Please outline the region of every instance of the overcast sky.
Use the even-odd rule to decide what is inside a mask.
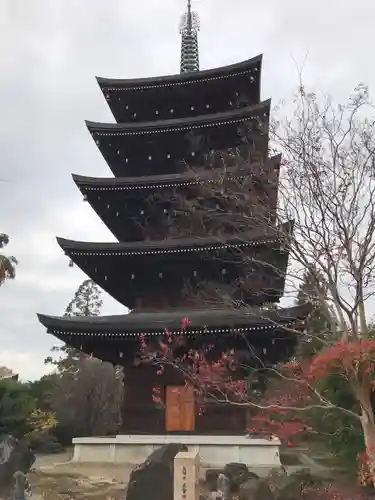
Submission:
[[[80,240],[113,241],[113,237],[82,198],[71,178],[71,173],[95,176],[109,176],[110,172],[85,127],[84,120],[114,121],[93,76],[126,78],[175,73],[179,71],[180,42],[178,31],[179,18],[186,6],[182,0],[0,0],[0,218],[0,231],[11,235],[8,253],[20,259],[16,280],[6,283],[0,290],[0,365],[5,364],[20,374],[23,379],[34,379],[46,371],[42,361],[55,342],[37,321],[36,312],[60,315],[85,277],[75,266],[72,270],[55,240],[55,235]],[[375,23],[375,5],[373,0],[303,0],[196,0],[195,5],[201,16],[200,51],[202,69],[234,63],[263,53],[262,93],[264,98],[272,97],[275,102],[290,98],[298,80],[297,67],[302,65],[307,54],[304,72],[305,82],[342,98],[346,97],[357,83],[365,82],[375,89],[375,38],[373,34]],[[103,314],[122,313],[124,308],[105,295]]]

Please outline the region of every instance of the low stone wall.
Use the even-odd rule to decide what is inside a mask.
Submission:
[[[269,440],[265,439],[259,439],[243,436],[220,436],[178,435],[118,435],[114,437],[75,438],[73,441],[74,449],[73,462],[121,463],[133,465],[140,465],[156,448],[169,443],[181,443],[187,446],[189,452],[199,454],[202,467],[222,467],[231,462],[245,463],[249,467],[259,467],[271,468],[280,467],[280,441],[276,439]]]

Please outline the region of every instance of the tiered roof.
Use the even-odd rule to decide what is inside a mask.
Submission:
[[[172,311],[167,314],[163,312],[133,313],[125,315],[83,318],[85,317],[58,317],[42,315],[38,315],[39,321],[46,327],[47,331],[66,343],[107,361],[120,365],[128,360],[132,359],[134,352],[139,350],[139,336],[151,337],[162,335],[167,331],[171,335],[184,335],[197,344],[208,343],[213,340],[226,344],[230,338],[232,343],[234,337],[239,344],[250,335],[261,347],[262,355],[268,357],[273,353],[275,363],[280,355],[280,347],[286,343],[293,345],[294,340],[291,332],[300,324],[302,325],[311,308],[307,305],[287,309],[267,310],[256,308],[249,308],[237,310],[220,309],[210,310],[194,310],[189,312],[190,323],[187,328],[181,329],[181,318],[186,314],[186,310],[180,310]],[[110,341],[115,348],[107,348]]]
[[[220,113],[208,114],[185,118],[177,118],[136,123],[104,123],[86,122],[90,132],[104,158],[115,176],[137,176],[158,175],[181,172],[181,163],[186,162],[193,166],[205,165],[205,156],[210,150],[223,151],[241,146],[244,141],[244,135],[239,127],[246,126],[246,135],[251,144],[251,151],[262,154],[262,158],[266,160],[268,149],[268,128],[270,108],[270,99],[258,104]],[[249,154],[249,149],[245,148],[246,159]]]
[[[77,175],[73,175],[73,179],[83,196],[114,235],[120,241],[138,241],[143,239],[142,232],[147,221],[158,216],[159,222],[170,225],[170,217],[177,218],[185,217],[186,212],[181,209],[180,196],[192,196],[199,191],[201,187],[210,187],[213,192],[221,186],[224,177],[235,183],[245,182],[252,186],[260,177],[259,172],[268,171],[267,179],[269,183],[267,194],[267,200],[270,216],[275,216],[277,204],[277,192],[281,154],[270,158],[264,166],[259,163],[247,164],[214,170],[202,169],[187,170],[181,173],[135,177],[96,178]],[[219,224],[227,214],[223,209],[210,214],[210,217],[220,217]],[[176,195],[171,194],[172,190]]]
[[[106,291],[134,312],[125,317],[76,319],[39,316],[40,321],[53,334],[93,353],[103,359],[114,359],[108,341],[115,342],[124,337],[133,337],[144,331],[160,333],[182,315],[194,320],[194,334],[205,332],[232,332],[239,328],[248,333],[276,332],[280,339],[280,325],[289,326],[306,316],[305,309],[296,308],[269,313],[259,308],[266,302],[277,302],[283,293],[288,262],[287,237],[292,229],[291,222],[279,227],[274,226],[280,156],[268,158],[268,135],[270,100],[260,102],[260,82],[261,56],[242,63],[212,70],[159,78],[128,80],[97,79],[118,124],[87,122],[88,130],[116,178],[100,179],[73,175],[75,182],[87,200],[120,242],[116,243],[97,243],[72,241],[59,238],[58,242],[69,258]],[[214,187],[224,180],[238,180],[245,192],[253,191],[258,183],[266,194],[262,199],[268,224],[255,224],[253,218],[243,213],[245,208],[224,209],[220,205],[220,191]],[[183,303],[186,283],[196,292],[200,291],[204,282],[219,293],[227,294],[246,308],[236,312],[211,307],[199,313],[197,302],[190,311],[188,299]],[[182,200],[199,199],[185,225],[185,232],[171,235],[182,210],[176,203]],[[239,157],[240,161],[231,167],[206,164],[211,151]],[[206,207],[198,190],[211,186],[216,208]],[[151,298],[164,300],[154,302],[163,312],[146,312],[137,303],[145,298],[150,310]],[[202,213],[203,236],[196,232],[191,220]],[[207,213],[212,220],[210,226],[204,226]],[[231,221],[235,230],[227,230]],[[259,191],[253,201],[261,198]]]
[[[234,109],[238,104],[249,105],[260,103],[260,84],[262,56],[260,55],[251,59],[235,64],[197,72],[189,72],[168,76],[137,79],[121,79],[97,78],[98,83],[117,123],[147,122],[159,119],[181,118],[198,116],[211,113],[219,113]]]
[[[137,298],[142,296],[147,290],[159,295],[162,288],[164,295],[169,296],[171,300],[181,292],[187,279],[196,283],[213,281],[219,289],[221,284],[230,285],[235,289],[242,276],[243,280],[250,270],[260,275],[267,275],[272,284],[254,286],[242,292],[238,291],[237,299],[249,304],[278,301],[283,293],[288,256],[283,243],[287,228],[283,227],[280,232],[280,237],[274,229],[265,232],[261,227],[242,234],[219,238],[215,236],[199,239],[194,238],[153,241],[110,243],[92,243],[58,239],[58,243],[71,260],[76,264],[92,279],[118,301],[130,309],[135,308]],[[267,263],[260,256],[266,247],[268,251]],[[245,255],[250,264],[240,265]],[[245,276],[241,274],[243,268]]]

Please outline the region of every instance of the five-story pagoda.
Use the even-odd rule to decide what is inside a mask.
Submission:
[[[236,64],[206,71],[199,71],[197,30],[198,20],[189,3],[182,27],[181,73],[173,76],[128,80],[98,78],[99,85],[116,120],[114,124],[87,122],[87,128],[113,174],[107,178],[95,178],[73,175],[74,181],[85,198],[118,240],[118,243],[79,242],[58,238],[58,242],[67,256],[101,287],[132,312],[125,315],[87,318],[38,316],[47,331],[66,343],[98,358],[124,367],[124,401],[122,419],[122,433],[128,435],[165,435],[169,433],[204,435],[244,435],[247,427],[246,414],[241,408],[211,404],[203,414],[197,414],[193,399],[176,399],[173,388],[184,384],[181,374],[168,370],[158,377],[154,366],[139,366],[140,334],[150,339],[163,335],[166,328],[173,335],[184,334],[188,345],[214,344],[218,351],[232,348],[242,350],[252,348],[253,355],[266,364],[273,364],[292,352],[296,340],[289,328],[304,321],[306,308],[263,308],[266,303],[277,303],[283,294],[288,258],[283,236],[293,229],[291,222],[278,229],[275,222],[280,156],[268,157],[268,134],[270,100],[260,101],[261,56]],[[152,398],[154,386],[160,386],[164,405],[156,405]],[[182,332],[181,319],[188,317],[191,323]]]

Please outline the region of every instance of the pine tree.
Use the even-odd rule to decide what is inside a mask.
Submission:
[[[73,298],[68,305],[63,316],[73,317],[71,316],[98,316],[102,307],[101,290],[92,280],[87,279],[78,288]],[[60,372],[67,371],[75,371],[79,368],[77,364],[81,360],[88,356],[77,349],[65,345],[62,347],[53,347],[51,352],[56,352],[61,355],[60,359],[55,362],[51,356],[45,360],[45,364],[54,364]]]
[[[57,368],[57,377],[56,388],[50,399],[50,403],[56,412],[59,423],[56,434],[63,444],[69,443],[72,437],[77,436],[103,435],[109,432],[116,432],[120,418],[120,406],[122,395],[122,372],[118,372],[110,363],[105,363],[77,349],[65,345],[61,347],[56,347],[52,350],[60,355],[60,360],[54,361],[51,357],[46,360]],[[101,290],[92,280],[85,280],[80,286],[67,307],[64,315],[71,317],[98,316],[102,307]]]
[[[97,285],[92,280],[88,279],[81,284],[70,303],[68,304],[64,316],[99,316],[102,305],[101,291]]]

